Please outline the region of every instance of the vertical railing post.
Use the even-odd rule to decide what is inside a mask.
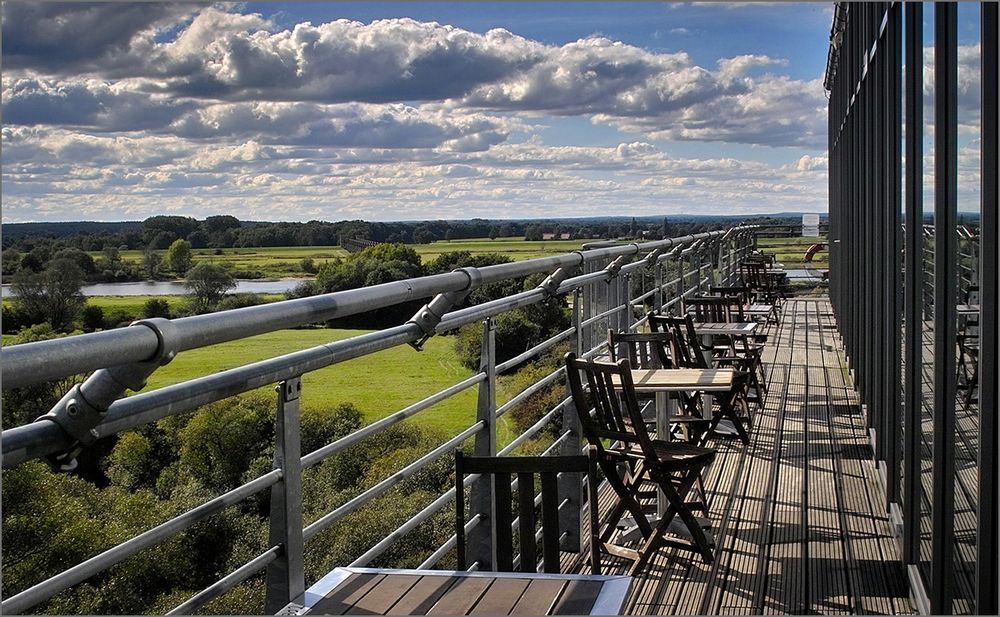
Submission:
[[[568,502],[559,511],[560,548],[565,551],[580,553],[583,516],[583,500],[582,475],[578,473],[562,473],[558,480],[558,503]],[[562,418],[562,432],[568,433],[560,448],[560,455],[579,455],[581,451],[581,434],[579,418],[573,401],[571,400],[563,407]],[[573,293],[572,324],[575,330],[570,346],[578,357],[583,353],[583,341],[581,329],[582,313],[580,309],[581,289],[577,288]]]
[[[654,309],[656,313],[660,313],[662,311],[663,303],[663,267],[661,263],[657,262],[654,268],[654,283],[656,291],[654,295]]]
[[[631,290],[631,273],[625,273],[620,276],[619,288],[622,290],[620,294],[620,301],[625,307],[623,311],[619,314],[619,324],[618,331],[623,332],[628,332],[633,322],[634,317],[631,302],[632,293]]]
[[[725,260],[726,244],[725,242],[720,240],[718,246],[717,259],[716,266],[713,270],[713,280],[718,282],[714,283],[720,286],[724,286],[728,285],[727,278],[725,275],[724,264]]]
[[[685,287],[685,281],[686,279],[683,252],[679,252],[677,256],[676,261],[678,269],[678,280],[676,290],[675,304],[674,306],[675,314],[679,316],[683,314],[683,309],[681,305],[683,304],[683,295]]]
[[[486,380],[479,384],[477,410],[477,421],[486,423],[484,429],[476,434],[474,449],[474,456],[495,456],[497,452],[495,324],[492,317],[484,320],[479,370],[486,374]],[[467,567],[478,561],[480,570],[492,570],[495,562],[494,545],[495,504],[493,498],[491,476],[478,479],[473,485],[470,497],[469,519],[480,513],[482,522],[469,533],[467,541]]]
[[[302,497],[301,472],[300,400],[301,381],[298,376],[279,383],[276,389],[278,396],[276,415],[276,443],[274,453],[274,468],[282,470],[282,479],[272,487],[270,498],[269,531],[269,542],[271,546],[280,545],[282,549],[278,558],[267,566],[265,609],[266,614],[274,614],[304,593]]]

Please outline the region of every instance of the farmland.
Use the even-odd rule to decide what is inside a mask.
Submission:
[[[276,278],[294,276],[311,276],[302,267],[302,260],[311,259],[316,267],[327,261],[348,256],[348,252],[338,246],[295,246],[291,247],[268,247],[213,249],[196,249],[192,250],[194,263],[209,262],[228,266],[241,278]],[[474,254],[499,252],[518,260],[558,254],[579,249],[583,242],[574,240],[526,241],[522,237],[513,238],[458,240],[408,245],[420,255],[425,264],[444,253],[460,251],[468,251]],[[126,250],[119,253],[124,261],[139,264],[142,259],[142,250]],[[91,252],[95,259],[101,256],[102,252]],[[157,251],[163,255],[166,251]]]
[[[302,406],[330,409],[341,402],[352,402],[364,415],[365,422],[370,423],[468,377],[473,373],[461,365],[455,354],[454,338],[439,336],[428,340],[421,352],[404,345],[312,372],[303,376]],[[154,389],[284,354],[363,334],[368,330],[310,328],[282,330],[213,346],[183,352],[172,362],[160,368],[150,377],[147,389]],[[439,429],[450,435],[456,434],[474,423],[477,395],[473,387],[420,413],[414,421],[421,425]]]

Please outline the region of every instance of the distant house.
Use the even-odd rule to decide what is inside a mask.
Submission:
[[[551,240],[555,239],[555,234],[553,233],[543,233],[542,236],[542,240]]]
[[[571,235],[569,232],[560,234],[559,239],[564,240],[569,240]]]

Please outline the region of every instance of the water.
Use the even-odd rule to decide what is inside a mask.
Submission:
[[[81,291],[84,296],[143,296],[182,295],[189,292],[183,283],[174,281],[142,281],[140,282],[103,283],[82,286]],[[252,280],[238,279],[236,288],[231,292],[274,293],[282,293],[292,289],[301,282],[309,279],[293,278],[282,278],[269,280]],[[13,294],[6,283],[2,288],[2,296],[7,297]]]

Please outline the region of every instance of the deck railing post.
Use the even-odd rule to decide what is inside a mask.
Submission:
[[[685,287],[685,269],[683,252],[679,252],[676,260],[678,275],[675,297],[677,301],[674,306],[675,315],[682,315],[683,294]]]
[[[654,309],[657,313],[661,312],[663,305],[663,264],[657,263],[654,269],[654,283],[655,287],[654,302]]]
[[[560,504],[567,500],[566,506],[559,509],[560,548],[565,551],[580,553],[583,516],[583,492],[580,473],[563,473],[558,480],[558,500]],[[571,401],[563,407],[562,418],[562,430],[569,433],[560,447],[560,455],[578,455],[581,451],[581,434],[580,423],[574,403]],[[572,323],[575,330],[571,343],[571,348],[577,356],[582,355],[584,348],[580,324],[583,320],[581,303],[582,289],[577,287],[573,292]]]
[[[282,479],[272,487],[270,498],[269,531],[269,545],[282,547],[279,557],[267,566],[265,609],[266,614],[274,614],[304,593],[302,496],[301,473],[300,405],[301,379],[297,377],[280,382],[276,389],[278,396],[275,437],[274,468],[282,470]]]
[[[477,421],[485,423],[485,428],[476,434],[474,449],[474,456],[496,456],[497,451],[496,428],[496,368],[495,345],[495,323],[492,317],[484,320],[479,371],[486,373],[486,380],[479,384],[477,410]],[[480,570],[492,570],[495,560],[493,546],[495,515],[495,505],[493,501],[492,476],[479,478],[471,488],[469,520],[478,513],[486,524],[479,524],[470,532],[467,541],[467,566],[477,562]]]
[[[624,306],[624,310],[619,313],[618,328],[618,332],[628,332],[634,320],[634,317],[631,302],[632,297],[631,286],[631,273],[625,273],[619,276],[620,301]]]

